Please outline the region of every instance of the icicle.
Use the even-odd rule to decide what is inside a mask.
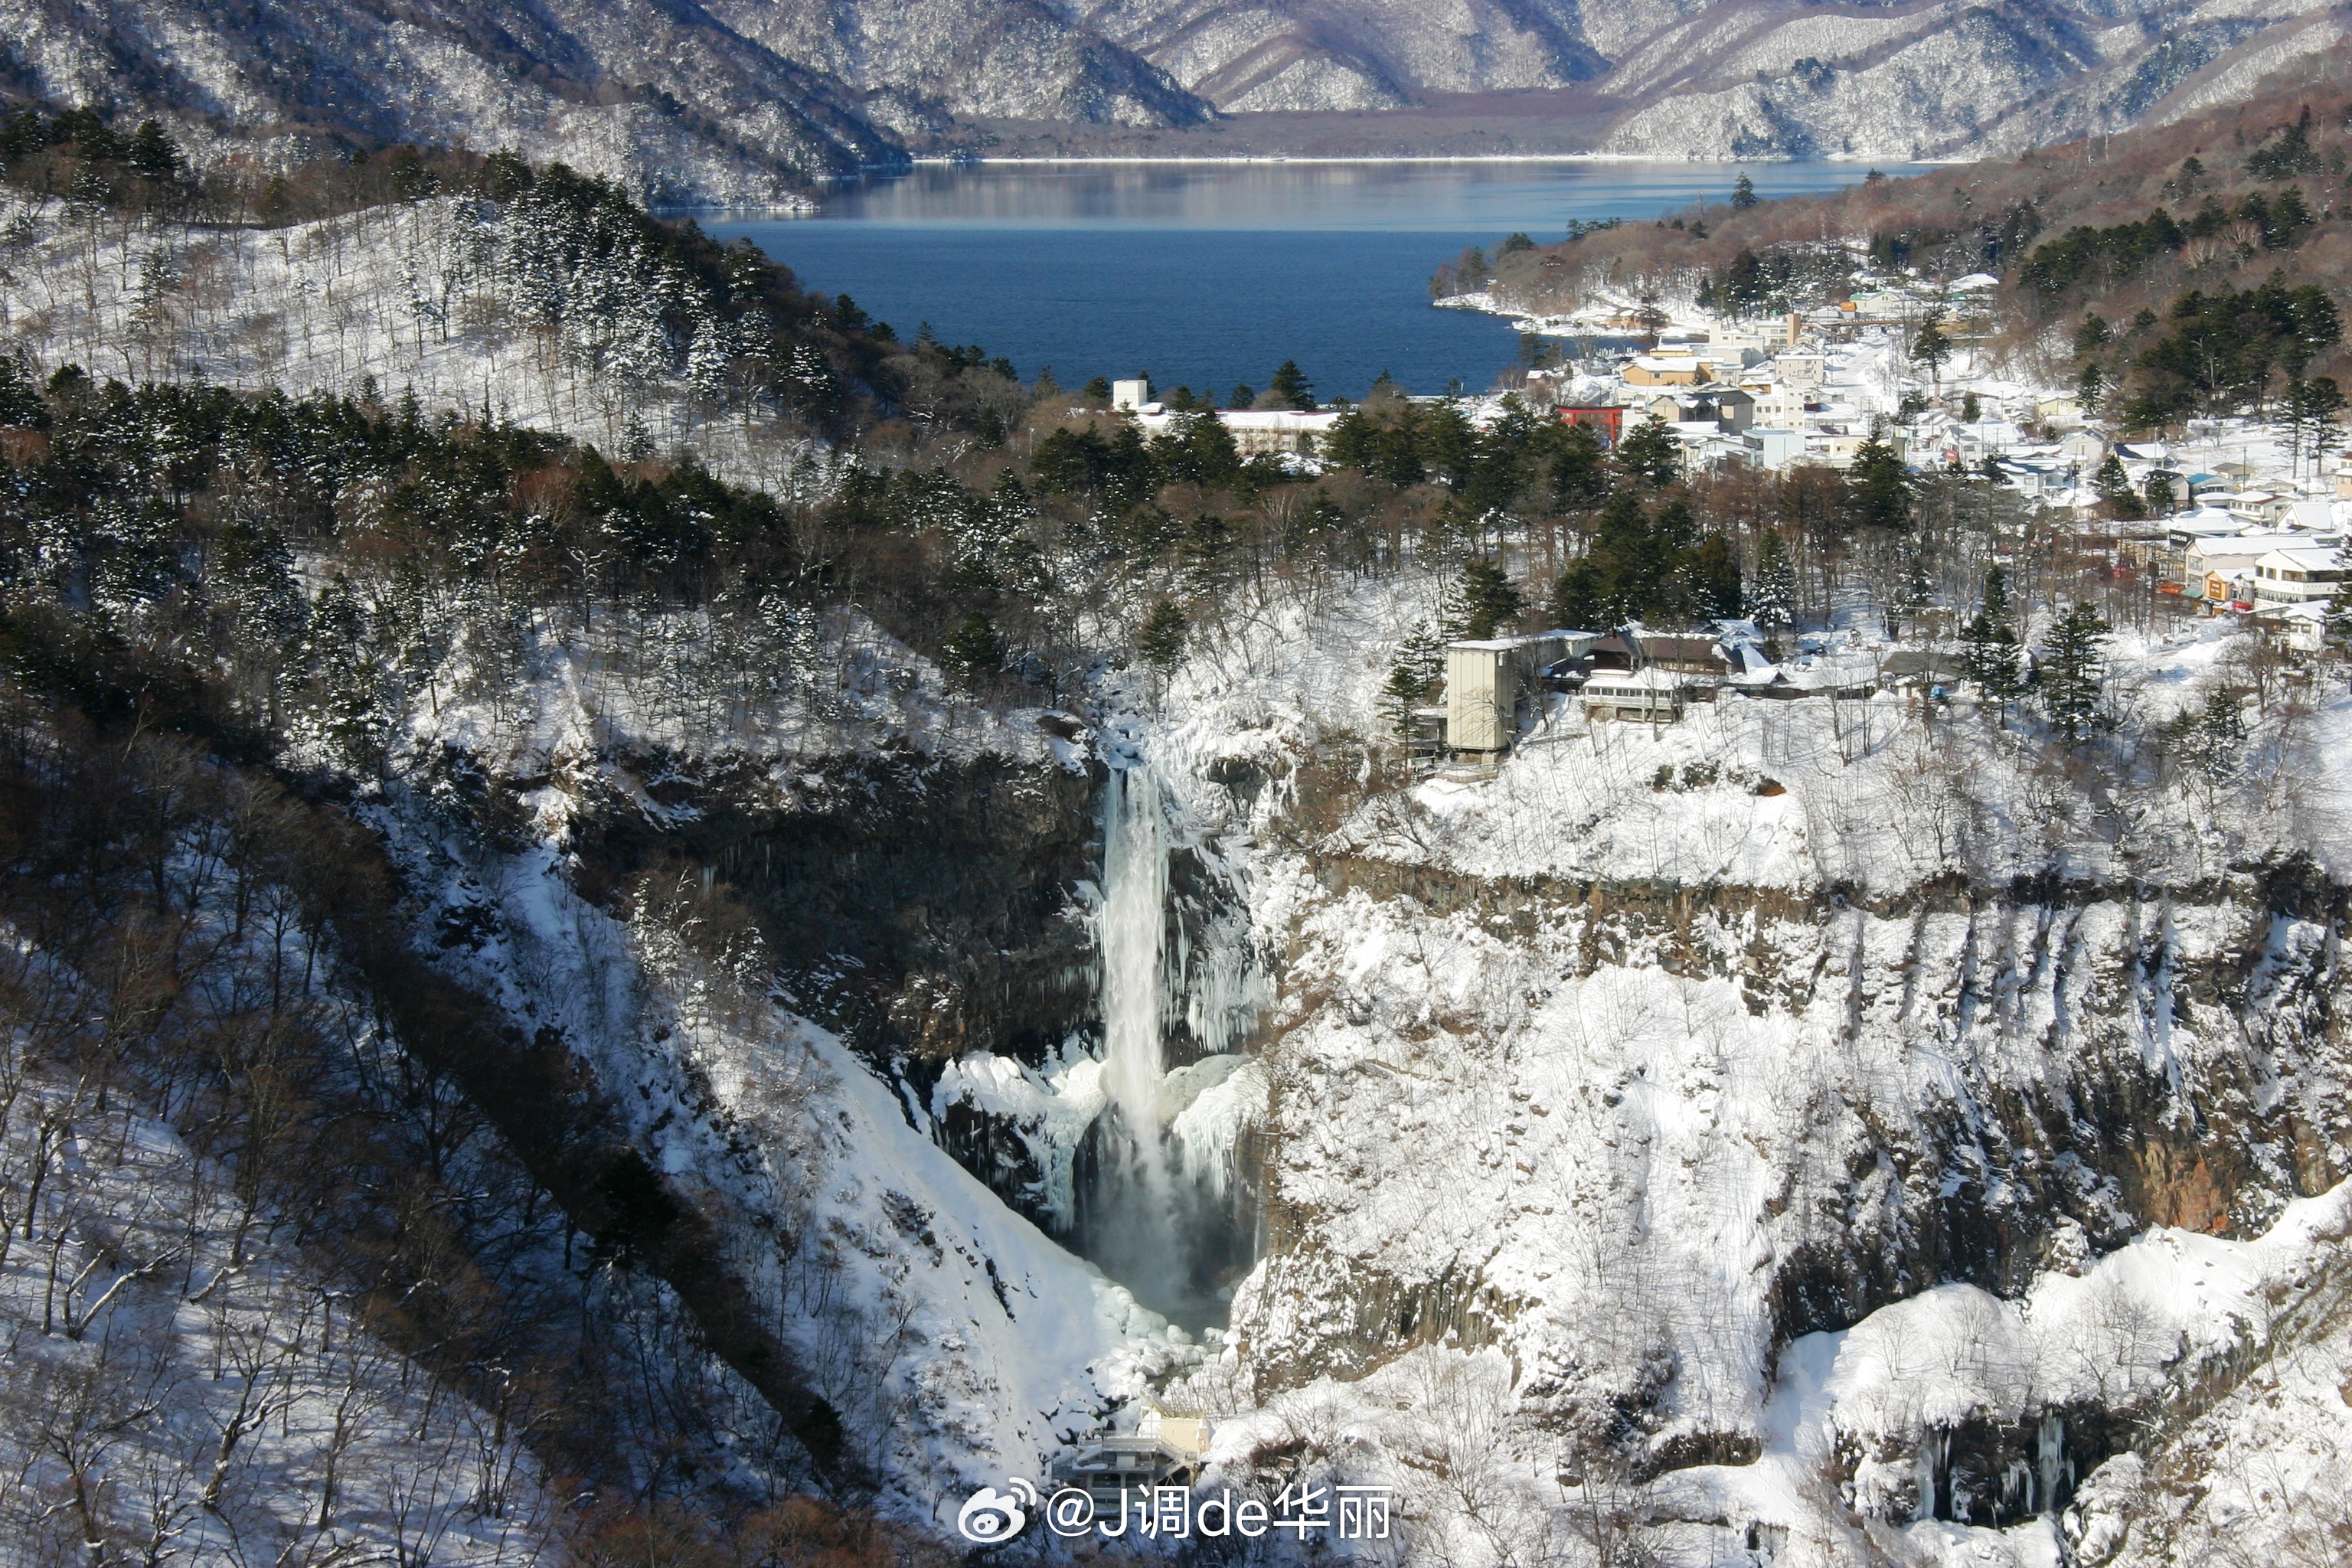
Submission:
[[[2059,1492],[2061,1482],[2066,1479],[2064,1447],[2064,1424],[2062,1415],[2053,1413],[2043,1415],[2037,1435],[2037,1462],[2040,1512],[2053,1516],[2058,1511],[2061,1502]]]
[[[1914,1515],[1915,1521],[1936,1518],[1939,1489],[1948,1458],[1950,1435],[1945,1429],[1931,1427],[1921,1432],[1915,1461],[1915,1471],[1917,1494]]]
[[[1110,773],[1104,794],[1103,874],[1096,916],[1103,1031],[1103,1110],[1087,1135],[1095,1163],[1087,1186],[1083,1243],[1089,1257],[1154,1308],[1200,1322],[1223,1310],[1207,1292],[1215,1271],[1230,1267],[1239,1149],[1244,1127],[1264,1114],[1264,1075],[1227,1048],[1244,1037],[1255,1000],[1246,920],[1211,912],[1191,921],[1171,919],[1170,831],[1159,782],[1139,760]],[[1166,1031],[1181,1025],[1211,1054],[1171,1074],[1167,1068]]]

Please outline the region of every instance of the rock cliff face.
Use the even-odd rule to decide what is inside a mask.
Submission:
[[[1755,1444],[1760,1408],[1751,1373],[1795,1336],[1849,1324],[1941,1281],[1967,1281],[2008,1297],[2073,1252],[2112,1249],[2148,1225],[2244,1237],[2347,1173],[2345,1068],[2333,956],[2346,894],[2289,865],[2189,889],[1943,887],[1881,902],[1734,889],[1469,879],[1338,858],[1319,865],[1298,925],[1269,1065],[1276,1088],[1265,1181],[1270,1256],[1234,1310],[1247,1362],[1266,1387],[1374,1367],[1420,1343],[1499,1344],[1570,1421],[1603,1407],[1647,1425],[1657,1464]],[[1620,1384],[1646,1355],[1673,1364],[1675,1391]]]
[[[2008,1300],[2159,1226],[2243,1239],[2352,1173],[2352,1058],[2338,1015],[2338,936],[2352,894],[2301,860],[2274,860],[2176,885],[1946,877],[1899,892],[1487,874],[1351,849],[1338,840],[1255,860],[1253,938],[1279,973],[1275,1005],[1241,1042],[1173,1020],[1171,1067],[1242,1044],[1269,1092],[1225,1152],[1234,1173],[1202,1206],[1218,1273],[1244,1279],[1231,1310],[1242,1387],[1259,1401],[1325,1376],[1360,1379],[1424,1346],[1506,1354],[1525,1411],[1580,1448],[1632,1456],[1637,1476],[1753,1460],[1763,1444],[1769,1369],[1790,1343],[1958,1283]],[[929,1136],[1022,1214],[1086,1250],[1101,1096],[1069,1073],[1099,1031],[1099,961],[1087,910],[1100,872],[1099,773],[1006,759],[941,763],[883,757],[824,763],[782,801],[746,781],[655,766],[656,814],[621,797],[586,802],[572,828],[585,890],[673,864],[702,868],[755,913],[801,1005],[836,1023],[928,1117]],[[2051,1444],[2084,1476],[2122,1447],[2114,1409],[2080,1401],[1944,1427],[1926,1472],[1948,1508]],[[1196,848],[1171,856],[1171,949],[1203,946],[1235,892]]]
[[[976,1050],[1038,1061],[1096,1016],[1092,941],[1072,890],[1094,872],[1098,846],[1094,781],[1086,773],[989,756],[955,760],[883,752],[832,761],[782,788],[742,765],[701,766],[651,755],[623,763],[654,807],[614,793],[609,774],[591,781],[570,838],[588,889],[616,887],[649,874],[709,876],[755,918],[799,1008],[838,1028],[876,1062],[899,1061],[926,1089],[943,1061]]]

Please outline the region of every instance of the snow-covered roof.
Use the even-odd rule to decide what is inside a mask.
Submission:
[[[1449,650],[1455,649],[1497,652],[1508,651],[1590,635],[1565,630],[1553,630],[1545,632],[1502,638],[1456,640],[1447,645]]]
[[[1637,671],[1609,670],[1595,674],[1581,689],[1588,694],[1597,693],[1672,691],[1679,689],[1691,679],[1687,673],[1648,668]]]
[[[2257,566],[2301,570],[2331,569],[2339,563],[2340,552],[2337,548],[2312,546],[2306,547],[2273,549],[2261,556],[2255,563]]]

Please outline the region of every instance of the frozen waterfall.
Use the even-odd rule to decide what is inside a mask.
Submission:
[[[1107,1089],[1110,1100],[1135,1129],[1157,1129],[1162,1122],[1161,1083],[1165,1071],[1162,1030],[1169,988],[1165,965],[1169,866],[1163,808],[1157,782],[1146,767],[1139,764],[1111,773],[1105,791],[1103,874],[1097,937],[1102,970],[1101,988]]]
[[[1255,994],[1248,959],[1246,922],[1191,903],[1181,912],[1172,904],[1171,830],[1160,785],[1139,759],[1111,772],[1104,790],[1102,876],[1097,914],[1106,1105],[1087,1136],[1080,1202],[1083,1250],[1149,1305],[1194,1327],[1224,1317],[1223,1285],[1251,1259],[1253,1226],[1244,1184],[1235,1180],[1235,1144],[1255,1066],[1228,1054],[1245,1033]],[[1169,1071],[1170,1032],[1187,1037],[1187,1067]]]

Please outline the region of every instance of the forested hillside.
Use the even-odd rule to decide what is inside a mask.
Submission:
[[[1679,159],[1977,156],[2179,115],[2232,98],[2263,72],[2341,47],[2341,20],[2310,0],[2197,4],[1814,5],[1776,0],[1465,3],[1428,10],[1358,1],[1173,4],[1142,0],[1057,8],[1025,0],[731,0],[686,11],[637,0],[580,0],[404,12],[356,0],[230,7],[102,0],[14,0],[0,11],[0,78],[13,101],[92,104],[110,120],[161,115],[208,145],[223,137],[291,162],[327,145],[511,148],[537,160],[561,158],[660,203],[796,202],[825,176],[904,165],[909,154],[1009,148],[1185,153],[1596,152]]]
[[[2352,100],[2324,68],[2284,72],[2244,100],[2166,126],[2039,149],[2021,158],[1896,178],[1876,175],[1840,194],[1748,205],[1706,203],[1665,223],[1613,226],[1556,244],[1498,253],[1487,269],[1499,297],[1532,312],[1563,312],[1595,294],[1682,301],[1735,315],[1774,315],[1845,298],[1874,278],[1948,282],[1985,271],[2002,279],[1997,311],[1972,314],[1968,335],[2047,381],[2084,384],[2130,427],[2150,430],[2280,391],[2292,377],[2347,374],[2339,304],[2352,289],[2352,189],[2345,183],[2352,144]],[[1454,268],[1432,286],[1446,293],[1471,284]]]

